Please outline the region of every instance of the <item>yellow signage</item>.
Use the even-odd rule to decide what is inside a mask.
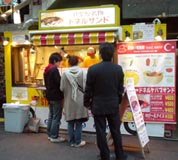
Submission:
[[[39,13],[39,29],[47,30],[52,29],[62,29],[81,28],[92,28],[111,27],[116,27],[120,25],[120,8],[116,5],[105,5],[103,6],[85,7],[81,8],[65,9],[41,11]]]

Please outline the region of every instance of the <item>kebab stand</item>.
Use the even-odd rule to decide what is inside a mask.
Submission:
[[[106,41],[111,43],[115,43],[117,39],[117,32],[120,25],[120,10],[118,6],[114,5],[106,5],[102,6],[99,6],[76,9],[40,11],[39,14],[39,30],[35,31],[31,31],[28,33],[20,32],[16,33],[10,32],[5,32],[3,37],[9,37],[9,44],[5,46],[5,65],[6,87],[6,103],[14,103],[18,101],[22,104],[29,104],[36,107],[36,115],[41,119],[40,124],[41,127],[47,127],[48,109],[48,104],[46,99],[43,94],[45,89],[43,79],[43,73],[45,66],[47,66],[50,54],[54,52],[60,52],[64,58],[63,63],[59,70],[60,70],[61,74],[66,67],[65,58],[65,54],[76,55],[82,60],[87,56],[87,47],[94,46],[96,49],[96,55],[98,55],[98,45]],[[89,121],[83,126],[85,131],[95,131],[93,120],[92,116]],[[24,44],[25,38],[25,34],[29,35],[33,45]],[[63,116],[61,124],[61,128],[66,129],[66,123]],[[14,41],[19,42],[16,46],[12,45]]]
[[[45,89],[43,79],[43,73],[45,66],[47,66],[50,54],[54,52],[60,52],[64,58],[63,63],[59,70],[60,70],[61,74],[66,67],[65,58],[66,54],[73,55],[77,55],[81,60],[81,64],[87,54],[87,48],[93,45],[96,49],[96,53],[98,56],[98,48],[100,44],[106,41],[112,43],[116,46],[117,51],[114,57],[114,62],[122,65],[127,78],[134,78],[135,87],[145,88],[143,87],[148,83],[143,80],[141,82],[140,79],[148,74],[146,73],[151,67],[154,63],[154,58],[157,66],[165,63],[165,62],[174,60],[173,56],[166,56],[167,61],[162,59],[163,63],[162,64],[156,63],[159,59],[154,57],[151,52],[145,59],[150,58],[150,67],[149,69],[144,69],[144,74],[140,75],[141,68],[138,68],[137,63],[141,54],[137,55],[133,54],[127,54],[122,51],[122,47],[126,48],[131,47],[138,51],[140,44],[134,43],[133,47],[130,42],[118,43],[119,40],[123,40],[129,35],[124,33],[129,33],[130,38],[139,41],[153,41],[155,36],[158,32],[162,33],[162,37],[166,37],[166,24],[153,24],[149,26],[145,24],[141,24],[124,26],[120,26],[120,10],[118,6],[114,5],[103,5],[105,6],[86,7],[78,9],[73,8],[66,10],[59,10],[39,11],[39,30],[35,31],[29,31],[28,35],[29,35],[33,45],[24,44],[25,38],[21,38],[27,33],[20,32],[18,33],[8,32],[4,32],[4,37],[9,37],[10,43],[5,46],[5,67],[6,89],[6,103],[14,103],[18,101],[22,104],[29,104],[36,107],[36,115],[41,119],[40,124],[41,127],[47,127],[48,109],[48,103],[43,94]],[[146,123],[146,126],[149,136],[164,137],[164,124],[166,117],[160,124],[157,120],[157,116]],[[123,116],[122,134],[135,134],[135,127],[132,128],[133,124],[133,118],[129,107]],[[175,88],[175,79],[170,80],[175,73],[175,64],[165,66],[164,71],[168,78],[164,78],[163,84],[161,86],[163,90],[166,87]],[[173,105],[170,107],[163,107],[164,112],[168,111],[167,117],[173,116],[168,122],[175,123],[175,98],[173,93],[166,97],[174,99],[170,102],[164,101]],[[89,121],[83,124],[83,131],[95,132],[95,128],[92,116],[90,113]],[[62,115],[61,128],[66,129],[67,124]],[[15,46],[11,45],[14,40],[19,41],[19,45]],[[151,107],[150,102],[147,103],[155,112],[159,106]],[[144,118],[152,115],[148,111],[149,115],[144,113]],[[165,68],[171,68],[172,72],[167,72]],[[149,84],[149,89],[152,89],[152,84]],[[143,43],[143,47],[150,43]],[[130,72],[130,69],[135,70],[136,72]],[[159,84],[153,86],[159,88]],[[145,39],[145,37],[150,37],[150,39]],[[165,81],[171,81],[171,84]],[[170,50],[172,54],[174,50]],[[87,67],[83,70],[87,71]],[[171,46],[174,46],[171,41]],[[141,62],[143,58],[140,58]],[[135,81],[139,81],[136,84]],[[171,47],[167,45],[168,48]]]

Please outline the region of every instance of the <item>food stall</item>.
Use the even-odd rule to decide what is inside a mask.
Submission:
[[[135,64],[135,53],[128,58],[127,59],[128,54],[122,55],[118,49],[123,45],[118,41],[125,41],[128,37],[134,41],[140,42],[149,41],[155,41],[155,36],[160,36],[166,41],[166,24],[144,24],[144,23],[132,25],[120,26],[120,8],[116,5],[103,5],[105,6],[100,6],[77,8],[41,11],[39,13],[39,30],[34,31],[13,33],[14,32],[5,32],[3,37],[8,37],[10,42],[9,44],[5,46],[5,67],[6,89],[6,102],[10,103],[19,101],[21,103],[30,104],[36,108],[36,116],[41,119],[40,124],[41,127],[47,127],[48,109],[48,104],[44,94],[45,89],[43,79],[43,73],[45,66],[47,66],[50,54],[54,52],[59,52],[64,57],[63,62],[60,68],[61,74],[66,67],[68,67],[66,61],[66,55],[76,55],[80,57],[81,67],[83,61],[87,55],[87,49],[92,46],[96,49],[96,55],[98,55],[98,48],[100,44],[106,41],[114,44],[117,50],[114,59],[114,63],[122,65],[126,77],[135,77],[134,81],[138,81],[135,85],[140,84],[138,76],[135,72],[127,72],[135,69],[133,67]],[[146,126],[149,136],[164,137],[165,127],[165,119],[161,122],[154,119],[150,122],[150,118],[146,123]],[[123,117],[124,122],[121,126],[122,133],[127,134],[135,134],[135,129],[131,112],[128,110]],[[90,113],[89,121],[83,124],[83,131],[95,132],[95,128],[92,116]],[[173,100],[174,106],[165,108],[164,112],[171,112],[169,115],[173,116],[171,123],[175,124],[175,99]],[[67,125],[64,119],[64,115],[62,115],[61,128],[66,129]],[[28,34],[31,44],[26,43],[27,36],[23,36]],[[129,47],[133,48],[133,46],[129,45],[132,42],[124,42],[124,44],[128,44]],[[175,65],[173,65],[174,71],[170,73],[175,75]],[[15,41],[19,43],[15,47],[13,43]],[[170,76],[169,67],[166,75]],[[148,109],[145,102],[145,106],[144,111]],[[146,64],[152,63],[147,59]],[[120,61],[120,56],[124,58]],[[143,82],[144,85],[149,82]],[[143,115],[148,116],[148,113]],[[106,131],[109,131],[108,126]],[[87,68],[84,69],[86,72]],[[175,95],[175,91],[174,93],[173,98]]]
[[[17,36],[10,32],[5,32],[3,36],[9,37],[10,43],[5,46],[5,56],[6,90],[6,99],[7,103],[19,101],[21,103],[36,105],[36,116],[41,119],[40,124],[41,127],[47,127],[48,109],[48,104],[43,93],[45,89],[43,79],[43,75],[44,67],[47,66],[50,54],[54,52],[59,52],[63,57],[63,63],[60,67],[60,71],[61,73],[67,66],[65,62],[65,55],[77,55],[81,60],[81,65],[87,54],[87,49],[91,46],[96,49],[96,55],[98,55],[98,45],[106,41],[114,44],[117,40],[118,27],[120,26],[120,8],[116,5],[106,5],[100,6],[78,8],[74,8],[65,10],[61,9],[57,10],[41,11],[39,13],[39,30],[35,31],[29,31],[28,34],[32,44],[24,44],[24,33],[19,32]],[[92,116],[91,119],[83,126],[85,131],[95,131]],[[23,42],[17,44],[20,44],[13,47],[13,42],[16,38],[16,41],[21,41],[18,39],[23,39]],[[61,128],[66,128],[66,123],[63,116],[61,124]],[[36,103],[30,103],[36,101]]]

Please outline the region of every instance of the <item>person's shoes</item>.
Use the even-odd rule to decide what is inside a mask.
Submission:
[[[57,137],[59,138],[50,138],[50,141],[53,143],[57,143],[66,141],[65,140],[65,138],[61,137]]]
[[[97,160],[108,160],[106,159],[102,159],[100,155],[97,155]],[[110,160],[114,160],[112,159],[110,158]]]
[[[97,160],[101,160],[101,156],[99,155],[97,155]]]
[[[48,141],[49,140],[52,138],[48,137]]]
[[[81,141],[80,144],[75,144],[75,147],[84,147],[82,146],[86,145],[86,141]]]
[[[75,147],[75,144],[71,143],[73,144],[70,144],[71,147]]]
[[[127,155],[125,153],[124,156],[121,158],[115,160],[127,160]]]

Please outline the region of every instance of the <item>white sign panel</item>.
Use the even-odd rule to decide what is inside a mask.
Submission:
[[[114,5],[109,5],[107,6],[96,7],[90,8],[92,7],[86,8],[73,9],[63,10],[57,10],[41,11],[40,14],[40,27],[41,29],[54,28],[61,28],[68,27],[66,28],[77,27],[101,27],[101,26],[105,27],[109,25],[110,26],[119,26],[120,21],[115,17],[120,15],[118,6]]]
[[[128,78],[126,81],[126,90],[129,102],[132,112],[136,128],[141,145],[143,148],[149,141],[149,137],[148,139],[147,131],[146,129],[144,120],[140,105],[138,100],[134,86],[134,79],[132,78]]]
[[[145,41],[154,40],[154,33],[155,27],[154,29],[154,24],[147,24],[141,23],[139,24],[133,25],[133,40],[136,41]]]
[[[25,87],[12,87],[12,100],[19,100],[17,101],[24,100],[28,100],[28,95],[27,88]]]

